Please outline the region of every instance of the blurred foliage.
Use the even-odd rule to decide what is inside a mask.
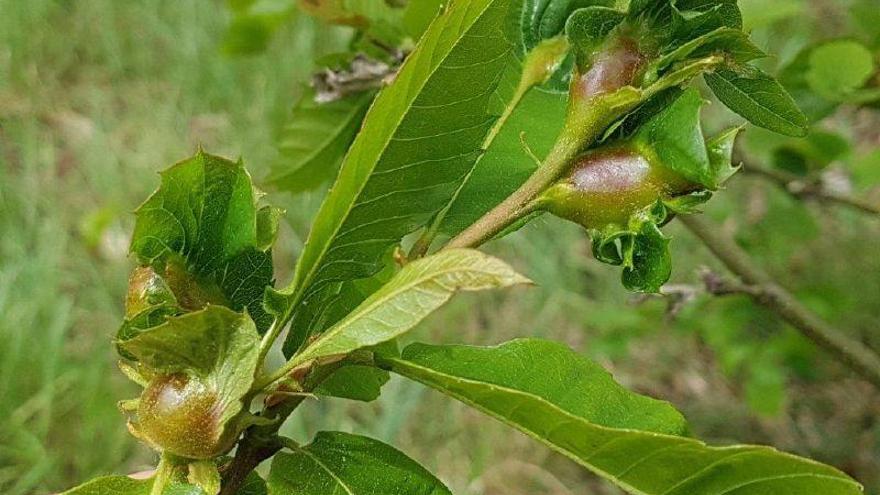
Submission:
[[[345,50],[353,40],[349,27],[327,28],[294,9],[292,0],[188,1],[151,0],[70,2],[66,0],[0,0],[0,314],[0,492],[11,495],[44,493],[100,473],[137,471],[153,459],[128,436],[114,402],[133,393],[114,365],[111,338],[119,319],[129,262],[125,255],[136,203],[159,183],[153,171],[193,152],[197,145],[232,158],[242,156],[262,178],[279,155],[275,146],[297,98],[322,57]],[[690,418],[701,438],[768,443],[840,466],[867,485],[869,493],[880,493],[880,396],[774,317],[740,297],[712,298],[698,294],[673,318],[661,298],[635,299],[618,287],[617,272],[591,260],[588,238],[576,227],[546,217],[490,248],[537,282],[542,290],[464,297],[424,323],[413,339],[490,345],[520,334],[558,339],[604,363],[625,386],[670,400]],[[870,97],[879,87],[880,13],[876,0],[740,0],[760,47],[779,56],[763,62],[763,68],[780,76],[818,124],[805,140],[775,137],[748,127],[738,151],[742,160],[785,169],[880,202],[880,112]],[[707,210],[710,216],[815,311],[880,350],[880,256],[880,220],[834,205],[801,201],[758,176],[736,177]],[[332,399],[311,402],[286,429],[301,441],[325,427],[367,434],[394,443],[435,472],[458,494],[619,494],[478,414],[409,383],[393,379],[378,402],[368,405]],[[279,271],[289,275],[321,193],[273,196],[288,212],[275,258]],[[723,270],[688,233],[673,226],[673,287],[698,287],[695,270],[704,264],[723,274]],[[718,104],[707,107],[707,134],[741,122]],[[406,16],[417,33],[425,20],[415,13]],[[428,411],[435,420],[427,427],[419,418]]]

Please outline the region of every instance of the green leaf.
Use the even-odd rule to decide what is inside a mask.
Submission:
[[[221,306],[209,306],[202,310],[175,317],[168,318],[164,324],[142,332],[130,339],[117,344],[127,353],[133,356],[143,365],[155,373],[164,374],[183,372],[205,378],[215,387],[219,397],[220,412],[218,411],[220,424],[224,424],[242,410],[241,398],[249,391],[253,383],[257,365],[260,338],[252,321],[246,314],[240,314]]]
[[[414,2],[408,2],[404,11],[402,23],[407,34],[415,40],[419,40],[430,24],[441,12],[441,8],[452,0],[422,0]]]
[[[372,91],[349,96],[333,102],[319,103],[315,101],[315,90],[310,87],[306,87],[279,139],[279,149],[280,157],[273,166],[270,174],[267,179],[268,183],[286,192],[299,193],[311,190],[331,180],[338,171],[338,166],[351,144],[375,95]]]
[[[199,487],[208,495],[217,495],[221,487],[221,477],[216,462],[212,459],[208,460],[196,460],[188,463],[187,481],[195,486]]]
[[[61,495],[150,495],[153,483],[152,479],[137,480],[126,476],[107,476],[94,479],[62,493]],[[162,495],[204,495],[204,492],[197,487],[182,483],[172,483],[165,487]]]
[[[696,59],[705,57],[715,54],[722,54],[739,63],[745,63],[768,55],[752,43],[747,34],[738,29],[722,27],[693,39],[662,56],[655,64],[660,70],[667,67],[672,63],[690,58]]]
[[[269,489],[272,495],[362,495],[395,494],[417,495],[451,495],[450,491],[435,477],[403,453],[381,442],[366,437],[338,432],[320,432],[311,444],[288,453],[284,452],[277,454],[273,460],[268,480]]]
[[[588,66],[594,53],[601,45],[612,31],[626,19],[626,14],[610,8],[595,6],[575,11],[568,19],[565,29],[568,38],[577,55],[578,62],[581,67]]]
[[[614,0],[524,0],[520,6],[518,24],[520,37],[522,41],[522,52],[528,52],[545,39],[553,37],[561,33],[571,15],[579,9],[595,6],[602,6],[609,7],[614,4]]]
[[[298,310],[294,320],[298,327],[308,326],[312,313],[321,312],[341,281],[370,277],[382,268],[387,253],[406,235],[425,225],[449,200],[467,176],[480,152],[483,140],[496,118],[488,113],[498,84],[509,64],[515,63],[512,46],[503,33],[511,0],[460,0],[434,21],[400,70],[392,84],[381,91],[367,114],[363,127],[343,162],[339,176],[320,209],[297,267],[294,280],[286,292],[290,297],[287,311]],[[293,332],[285,348],[288,353],[298,348],[304,335]],[[323,328],[307,328],[307,334]]]
[[[652,156],[664,167],[691,181],[710,189],[715,189],[717,185],[712,171],[700,122],[700,112],[704,102],[698,90],[691,88],[686,91],[669,106],[646,122],[633,137],[636,146],[648,156]]]
[[[806,116],[800,111],[792,98],[774,78],[756,69],[743,72],[737,72],[727,69],[721,69],[716,72],[704,76],[707,83],[721,102],[753,124],[781,134],[797,137],[803,136],[807,133],[809,126]]]
[[[451,249],[410,263],[385,285],[346,317],[324,333],[293,358],[293,364],[305,363],[322,357],[344,355],[358,349],[384,343],[405,333],[446,302],[458,291],[476,291],[527,283],[528,279],[523,277],[502,261],[471,249]]]
[[[719,186],[727,182],[741,167],[732,163],[734,146],[737,138],[742,130],[742,127],[737,127],[724,132],[710,139],[707,143],[707,149],[711,168],[715,183]]]
[[[670,405],[630,393],[618,385],[599,367],[558,344],[533,340],[518,340],[497,347],[437,346],[415,344],[405,349],[401,358],[384,358],[381,364],[395,372],[420,382],[476,408],[525,433],[634,495],[703,495],[720,494],[753,495],[858,495],[862,493],[860,485],[834,468],[765,447],[745,446],[713,448],[693,439],[679,436],[685,426],[681,417]]]
[[[356,365],[354,366],[346,366],[333,373],[328,379],[323,381],[315,391],[315,394],[366,402],[370,402],[377,399],[381,393],[381,389],[390,377],[386,371],[366,366]]]
[[[150,266],[161,276],[174,293],[178,303],[184,310],[199,309],[209,303],[225,305],[237,311],[247,309],[262,332],[272,322],[262,305],[265,288],[272,285],[273,275],[272,260],[267,243],[277,229],[271,222],[277,222],[277,212],[257,209],[258,193],[252,185],[250,177],[241,162],[234,162],[199,151],[197,155],[161,172],[162,185],[136,211],[136,221],[131,248],[141,265]]]
[[[637,234],[632,237],[631,252],[627,255],[630,260],[629,266],[624,266],[622,277],[622,283],[627,290],[638,292],[658,293],[664,284],[669,280],[672,270],[672,260],[669,245],[670,240],[660,230],[654,221],[647,220],[642,222],[640,228],[636,229]]]
[[[257,216],[257,250],[266,251],[277,241],[278,232],[280,221],[284,213],[282,209],[270,206],[265,206],[258,211]]]
[[[816,46],[809,55],[809,68],[805,76],[811,88],[822,97],[835,101],[845,100],[847,96],[864,86],[869,80],[876,70],[874,55],[869,49],[857,41],[849,40],[836,40]]]
[[[538,164],[527,150],[531,151],[538,159],[543,159],[552,147],[560,132],[564,121],[568,99],[566,94],[547,91],[541,88],[534,88],[526,94],[477,163],[473,171],[445,214],[439,230],[451,236],[458,234],[520,187],[534,171]]]

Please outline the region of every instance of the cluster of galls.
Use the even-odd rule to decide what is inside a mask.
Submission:
[[[189,459],[210,459],[227,452],[234,445],[236,430],[225,426],[222,420],[224,410],[217,385],[210,380],[186,373],[157,374],[144,366],[136,364],[126,366],[145,387],[139,399],[124,403],[126,410],[136,416],[129,421],[128,426],[132,434],[156,450]],[[201,309],[212,299],[174,261],[167,264],[161,275],[148,265],[135,268],[130,278],[126,302],[126,312],[129,316],[143,313],[151,308],[174,307],[180,309]]]

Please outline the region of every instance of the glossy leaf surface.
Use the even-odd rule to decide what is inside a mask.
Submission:
[[[273,460],[268,482],[270,493],[276,495],[370,495],[383,494],[428,495],[451,495],[450,491],[435,477],[403,453],[381,442],[366,437],[338,432],[320,432],[310,445],[297,449],[290,453],[284,452],[277,454]]]
[[[775,79],[757,69],[753,69],[739,73],[726,68],[704,76],[707,83],[721,102],[753,124],[781,134],[793,136],[804,136],[808,129],[808,122],[806,117],[797,106],[793,99]]]

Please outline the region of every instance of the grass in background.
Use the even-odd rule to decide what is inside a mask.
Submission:
[[[155,459],[129,436],[114,402],[138,393],[116,370],[111,339],[120,321],[129,262],[126,255],[133,210],[159,182],[155,172],[187,156],[200,144],[213,153],[242,158],[258,179],[275,156],[274,138],[317,54],[331,52],[341,37],[300,17],[279,32],[265,55],[235,59],[220,53],[228,18],[221,2],[205,0],[90,0],[0,0],[0,483],[0,492],[9,495],[39,494],[61,489],[100,473],[137,471]],[[489,246],[539,283],[540,289],[460,297],[418,329],[411,339],[491,345],[523,334],[558,339],[602,362],[628,387],[671,400],[686,413],[702,438],[770,443],[839,465],[875,489],[880,487],[880,430],[877,394],[849,377],[791,331],[742,300],[702,300],[687,308],[676,322],[666,320],[662,300],[637,303],[618,286],[618,270],[592,262],[584,234],[573,226],[544,218],[509,241]],[[323,428],[354,431],[392,442],[437,472],[458,495],[619,494],[558,456],[473,411],[412,383],[393,379],[380,400],[369,405],[333,400],[309,403],[287,428],[301,441]],[[723,228],[739,228],[748,247],[823,314],[870,337],[880,314],[880,262],[869,246],[880,237],[880,226],[851,215],[804,206],[757,181],[741,178],[709,210]],[[321,194],[295,198],[280,196],[271,200],[286,207],[288,224],[277,256],[281,282],[286,282]],[[676,282],[694,283],[693,269],[712,260],[685,232],[673,228]],[[770,402],[772,414],[755,413]]]

